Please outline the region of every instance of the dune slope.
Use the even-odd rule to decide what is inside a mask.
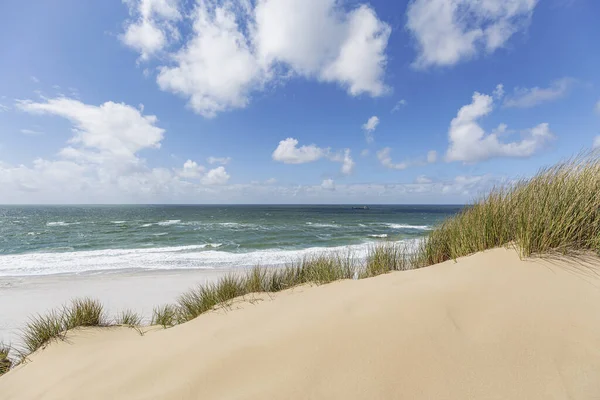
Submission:
[[[591,256],[584,260],[520,260],[514,250],[496,249],[419,270],[394,273],[359,281],[344,281],[318,287],[301,287],[272,296],[254,295],[251,302],[237,302],[229,308],[206,314],[190,322],[167,330],[155,329],[142,336],[127,328],[82,330],[70,333],[67,342],[54,343],[31,357],[31,361],[0,378],[1,399],[304,399],[413,399],[600,398],[600,260]]]

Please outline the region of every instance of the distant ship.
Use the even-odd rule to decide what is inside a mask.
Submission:
[[[352,207],[352,209],[363,210],[369,210],[369,207],[367,206],[362,206],[360,207]]]

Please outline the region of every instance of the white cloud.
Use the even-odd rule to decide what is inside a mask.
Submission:
[[[31,77],[30,75],[30,80],[35,83],[39,83],[41,81],[38,78],[32,75]]]
[[[400,99],[395,105],[391,112],[393,113],[398,111],[403,107],[407,105],[407,101],[404,99]]]
[[[506,143],[500,142],[497,133],[486,134],[483,128],[479,125],[478,120],[487,115],[493,110],[493,100],[491,96],[475,92],[471,104],[463,106],[458,112],[457,116],[451,122],[448,134],[450,143],[446,156],[447,161],[477,162],[496,157],[528,157],[543,148],[554,137],[547,123],[540,124],[533,128],[522,131],[522,140]]]
[[[415,180],[415,183],[420,184],[427,184],[432,183],[432,180],[423,175],[419,175]]]
[[[208,158],[207,161],[210,164],[217,164],[226,165],[230,163],[232,159],[231,157],[214,157],[212,156]]]
[[[99,163],[109,161],[114,164],[137,163],[138,159],[136,153],[143,149],[150,148],[159,148],[165,131],[155,125],[158,120],[156,116],[151,115],[143,116],[138,109],[122,103],[107,102],[99,106],[87,105],[77,100],[65,98],[55,98],[39,104],[29,100],[17,101],[17,108],[30,113],[57,115],[70,120],[74,127],[74,136],[69,142],[71,146],[65,148],[60,152],[64,157],[72,159],[85,159],[90,162]]]
[[[514,34],[527,28],[538,0],[413,0],[408,4],[406,26],[413,36],[416,43],[418,54],[413,66],[420,68],[424,68],[432,66],[452,66],[464,60],[470,59],[482,52],[489,54],[504,46]]]
[[[34,136],[36,135],[40,135],[44,133],[42,132],[29,129],[21,129],[20,132],[21,134]]]
[[[399,163],[393,163],[391,156],[391,148],[387,147],[377,152],[377,157],[381,164],[385,167],[390,169],[403,170],[410,167],[417,166],[423,166],[429,163],[435,163],[437,160],[437,152],[433,150],[429,151],[425,157],[420,157],[412,159],[408,159],[403,161]]]
[[[324,157],[329,153],[329,149],[320,148],[313,144],[306,146],[297,147],[299,141],[291,137],[281,141],[280,141],[278,146],[275,150],[272,155],[273,160],[285,163],[286,164],[302,164],[316,161]]]
[[[273,160],[287,164],[301,164],[313,162],[325,158],[331,161],[342,163],[341,172],[346,175],[352,173],[355,163],[352,158],[350,149],[345,149],[341,152],[332,153],[330,148],[321,148],[313,144],[309,145],[305,145],[298,147],[298,140],[293,138],[288,138],[280,141],[278,146],[272,154]]]
[[[139,52],[141,60],[147,60],[152,56],[163,49],[168,43],[170,39],[174,39],[178,37],[178,32],[174,24],[177,21],[182,17],[178,9],[179,4],[179,0],[122,0],[128,5],[134,20],[128,21],[125,25],[125,32],[120,37],[121,41],[126,45]]]
[[[503,97],[505,93],[503,84],[498,84],[493,92],[493,96],[498,99],[502,98]]]
[[[387,168],[401,170],[405,169],[409,166],[407,162],[397,163],[393,163],[391,157],[390,152],[391,154],[391,148],[387,147],[377,152],[377,157],[381,164]]]
[[[322,181],[321,187],[325,190],[329,190],[334,191],[335,189],[335,182],[331,179],[326,179]]]
[[[374,141],[374,137],[373,133],[376,129],[380,121],[378,117],[376,116],[371,116],[366,123],[362,125],[362,129],[364,130],[367,143],[371,143]]]
[[[199,165],[194,161],[188,160],[183,164],[183,169],[179,171],[179,175],[184,178],[196,178],[201,176],[205,170],[205,167]]]
[[[207,172],[207,173],[203,178],[202,176],[201,182],[205,185],[223,185],[227,183],[231,176],[228,174],[223,166],[220,166]]]
[[[367,157],[370,153],[369,149],[363,149],[360,154],[362,158],[363,157]]]
[[[367,94],[374,97],[383,95],[388,89],[384,82],[387,57],[385,52],[391,30],[387,24],[378,19],[372,8],[363,4],[347,12],[336,0],[260,0],[253,5],[249,2],[235,2],[227,0],[219,2],[198,0],[191,14],[182,16],[193,20],[193,29],[172,57],[174,64],[160,66],[157,81],[160,88],[180,95],[188,99],[188,105],[196,112],[209,118],[223,111],[248,106],[252,92],[263,90],[268,83],[281,81],[296,76],[339,84],[352,96]],[[128,26],[123,40],[141,53],[143,60],[165,46],[165,30],[160,27],[161,22],[174,31],[173,23],[180,15],[145,17],[143,13],[137,12],[140,16],[136,22]],[[131,40],[127,40],[129,30],[133,30]],[[147,34],[137,34],[143,29],[147,29]]]
[[[266,186],[267,185],[272,185],[276,183],[277,181],[278,180],[274,178],[270,178],[265,181]]]
[[[437,160],[437,152],[433,150],[432,150],[427,153],[427,162],[430,163],[435,163]]]
[[[150,168],[139,154],[143,150],[159,149],[165,131],[157,126],[158,119],[151,115],[145,115],[138,109],[122,103],[107,102],[98,106],[85,104],[69,98],[57,98],[38,103],[29,100],[16,102],[17,108],[28,113],[59,116],[71,121],[73,135],[53,160],[37,159],[30,165],[11,166],[0,162],[0,183],[4,189],[0,196],[0,200],[9,203],[92,203],[185,202],[194,201],[198,193],[206,193],[212,185],[222,185],[228,183],[229,175],[223,166],[208,171],[202,166],[191,160],[185,162],[182,169],[160,168]]]
[[[354,169],[355,163],[351,157],[350,152],[351,154],[350,149],[346,149],[345,148],[343,157],[341,159],[342,165],[341,172],[346,175],[348,175],[352,173]]]
[[[10,107],[7,106],[0,103],[0,112],[5,112],[10,110]]]
[[[541,88],[537,87],[529,88],[515,88],[514,92],[511,96],[507,96],[504,101],[504,106],[506,107],[529,108],[545,102],[556,100],[564,96],[572,86],[575,80],[571,78],[563,78],[553,82],[548,88]]]
[[[596,136],[593,143],[593,147],[594,149],[599,148],[600,148],[600,135]]]
[[[596,103],[595,108],[596,113],[600,114],[600,100]],[[1,110],[1,105],[0,108]]]

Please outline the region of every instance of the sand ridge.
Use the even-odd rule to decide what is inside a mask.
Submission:
[[[511,399],[532,398],[555,399],[600,399],[600,264],[594,257],[588,265],[576,260],[521,260],[512,249],[496,249],[415,271],[399,272],[359,281],[343,281],[316,287],[301,287],[272,296],[255,294],[252,302],[237,303],[168,330],[153,329],[141,337],[134,329],[120,328],[80,330],[70,333],[67,342],[58,342],[31,356],[31,361],[0,378],[1,399],[413,399]]]

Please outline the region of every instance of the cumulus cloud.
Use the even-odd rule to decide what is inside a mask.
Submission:
[[[329,153],[329,149],[325,149],[318,147],[314,144],[298,147],[298,140],[291,138],[287,138],[287,139],[280,141],[278,146],[275,150],[272,155],[273,160],[285,163],[286,164],[302,164],[316,161],[324,157]]]
[[[335,0],[261,0],[256,2],[212,1],[197,0],[191,12],[183,16],[193,20],[192,30],[172,56],[173,64],[160,66],[157,81],[160,88],[180,95],[188,100],[188,105],[196,112],[209,118],[224,110],[247,107],[252,93],[264,89],[267,84],[284,80],[296,76],[319,81],[337,83],[352,96],[364,94],[376,97],[385,94],[388,90],[384,78],[387,59],[386,50],[391,28],[379,19],[371,7],[364,4],[347,11]],[[173,29],[173,22],[181,17],[179,11],[167,14],[154,13],[150,19],[140,11],[138,21],[128,25],[123,40],[139,52],[144,60],[165,46],[165,31],[161,24]],[[133,31],[131,40],[127,41],[127,33],[133,29],[147,29],[148,35],[137,34]],[[141,9],[141,2],[136,2],[137,9]],[[169,4],[175,1],[160,0]],[[139,37],[147,38],[144,43]]]
[[[504,101],[504,107],[529,108],[545,102],[556,100],[564,96],[576,81],[572,78],[563,78],[553,82],[548,88],[541,88],[537,87],[529,88],[515,88],[514,93],[511,95],[506,97]]]
[[[374,137],[373,133],[376,129],[380,121],[378,117],[376,116],[371,116],[366,123],[362,125],[362,128],[365,133],[365,136],[367,143],[371,143],[374,141]]]
[[[181,169],[161,168],[149,168],[139,153],[145,150],[158,149],[164,136],[164,130],[158,126],[157,116],[143,114],[141,110],[123,103],[107,102],[98,106],[85,104],[77,100],[66,98],[54,98],[39,103],[29,100],[17,101],[16,108],[27,113],[63,117],[72,123],[72,136],[58,152],[55,159],[35,159],[31,165],[12,166],[0,163],[0,182],[5,190],[1,197],[8,202],[49,202],[151,202],[166,198],[176,199],[183,194],[189,195],[208,185],[217,185],[226,183],[230,177],[222,166],[206,172],[204,167],[191,160],[186,161]]]
[[[331,190],[331,191],[335,190],[335,182],[331,179],[326,179],[322,181],[321,187],[326,190]]]
[[[141,60],[147,60],[166,46],[170,39],[174,39],[178,37],[178,33],[175,23],[183,17],[179,11],[179,0],[123,0],[129,7],[132,20],[126,22],[125,27],[125,31],[120,37],[121,41],[126,45],[140,53]]]
[[[232,157],[214,157],[212,156],[207,159],[207,160],[209,164],[217,164],[226,165],[230,163],[232,159],[230,158]]]
[[[490,54],[503,47],[514,34],[527,28],[529,24],[538,0],[487,0],[483,1],[463,0],[412,0],[408,5],[406,26],[413,36],[417,49],[417,57],[413,65],[418,68],[426,68],[432,66],[451,66],[474,57],[483,52]]]
[[[289,138],[280,141],[278,146],[272,154],[273,160],[287,164],[301,164],[313,162],[322,159],[327,159],[331,161],[338,162],[342,164],[341,172],[346,175],[352,174],[355,164],[352,158],[350,149],[345,149],[340,152],[332,152],[330,148],[323,148],[319,147],[314,144],[309,145],[305,145],[298,147],[298,140],[293,138]]]
[[[529,157],[547,145],[554,137],[547,123],[542,123],[534,127],[521,132],[522,140],[510,142],[503,142],[499,140],[500,134],[495,132],[487,134],[479,124],[479,120],[493,111],[493,97],[491,96],[475,92],[471,103],[462,107],[455,118],[451,122],[448,134],[450,144],[446,156],[447,161],[477,162],[496,157]],[[506,125],[500,125],[504,127],[503,131],[506,130]]]
[[[330,156],[331,161],[341,162],[342,166],[341,170],[342,174],[347,175],[351,174],[354,171],[355,163],[352,158],[350,149],[345,149],[342,154],[337,154]]]
[[[179,175],[184,178],[195,178],[200,177],[205,170],[205,167],[198,165],[195,161],[187,160],[184,164],[182,169],[179,171]]]
[[[209,170],[206,175],[202,177],[201,182],[206,185],[223,185],[227,183],[231,176],[228,174],[223,166],[222,166]]]

